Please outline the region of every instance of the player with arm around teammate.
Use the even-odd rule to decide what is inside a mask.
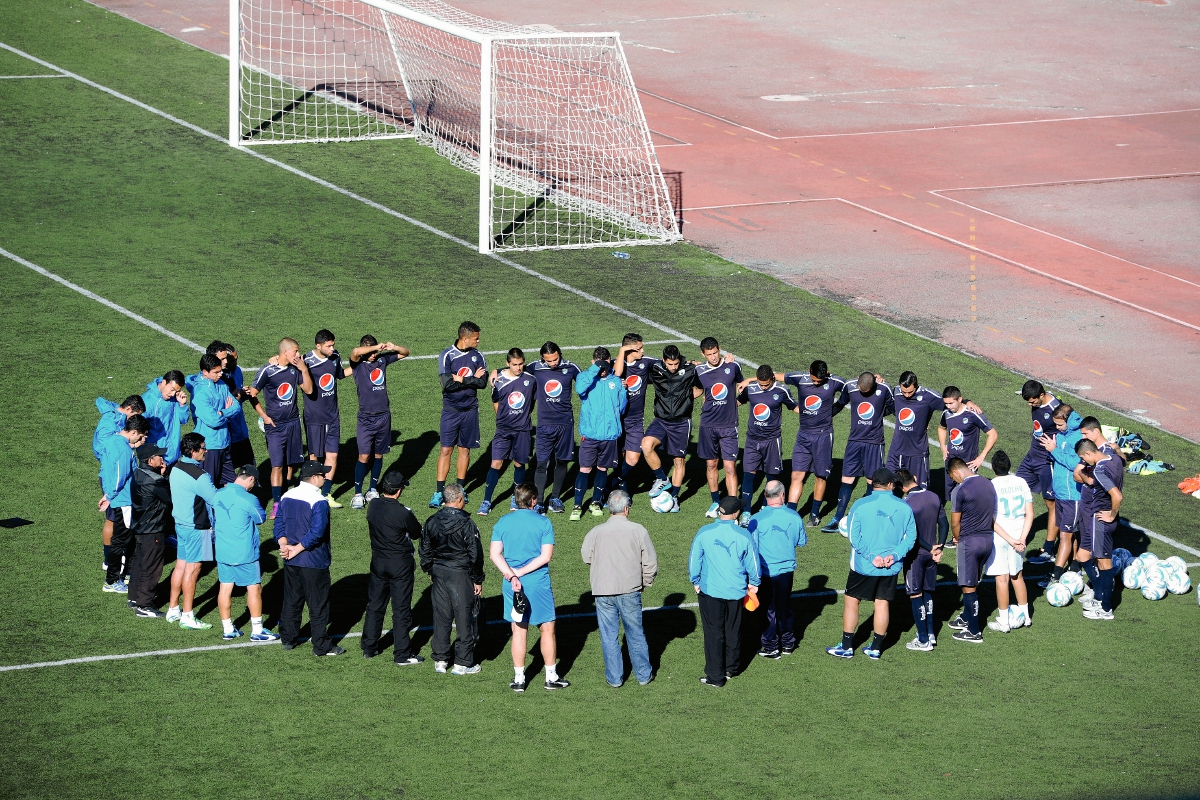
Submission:
[[[525,481],[526,470],[532,450],[532,415],[536,401],[536,389],[533,379],[524,373],[525,357],[521,348],[511,348],[506,355],[506,368],[491,374],[491,397],[496,417],[495,435],[490,447],[491,461],[485,484],[485,495],[477,514],[487,516],[492,508],[492,497],[506,460],[513,461],[513,488]],[[515,495],[510,504],[510,510],[516,510]]]
[[[964,461],[970,471],[977,472],[998,439],[998,433],[981,412],[968,406],[957,386],[946,386],[942,393],[942,400],[945,407],[939,420],[938,434],[945,470],[945,489],[944,500],[948,501],[956,484],[950,474],[949,461],[956,457]],[[981,431],[986,435],[984,446],[980,452],[978,439]]]
[[[1038,583],[1044,588],[1060,578],[1068,563],[1073,559],[1079,543],[1080,522],[1080,484],[1075,480],[1074,471],[1081,461],[1075,450],[1075,444],[1083,437],[1080,428],[1082,420],[1072,407],[1064,403],[1055,408],[1053,420],[1058,432],[1055,436],[1044,436],[1038,441],[1050,453],[1056,510],[1057,538],[1050,538],[1049,532],[1041,556],[1029,558],[1031,563],[1049,563],[1054,565],[1051,574]]]
[[[810,472],[815,478],[809,514],[805,523],[812,527],[819,525],[827,481],[832,467],[834,434],[832,418],[842,409],[836,402],[846,383],[840,376],[830,374],[826,362],[822,360],[813,360],[809,372],[775,373],[776,380],[797,388],[797,399],[800,409],[800,423],[792,453],[791,476],[787,507],[798,510],[805,479]]]
[[[551,459],[554,463],[551,491],[544,504],[549,512],[560,513],[565,510],[559,496],[567,473],[568,465],[575,455],[575,421],[571,398],[573,383],[581,372],[578,366],[563,358],[560,347],[554,341],[547,341],[540,349],[541,360],[525,366],[525,371],[536,383],[537,431],[535,446],[537,462],[534,483],[538,491],[538,508],[542,507]]]
[[[911,603],[917,636],[906,644],[907,649],[925,652],[932,651],[936,644],[933,610],[933,596],[936,589],[936,566],[941,562],[948,531],[948,525],[943,506],[936,493],[921,485],[914,474],[905,469],[895,471],[896,485],[902,489],[904,500],[913,512],[917,534],[915,544],[904,559],[905,588]]]
[[[1034,516],[1031,494],[1025,480],[1010,474],[1011,463],[1007,453],[999,449],[992,457],[992,467],[996,477],[991,480],[997,497],[996,517],[993,530],[993,551],[985,565],[985,574],[995,578],[998,614],[997,619],[988,623],[989,629],[1007,633],[1014,629],[1031,626],[1026,586],[1023,577],[1024,552]],[[1010,583],[1017,603],[1010,605]]]
[[[95,405],[101,416],[93,434],[92,447],[93,453],[97,461],[103,464],[103,443],[106,439],[123,431],[126,419],[135,414],[145,414],[145,403],[139,395],[131,395],[119,404],[104,398],[96,398]],[[103,512],[105,520],[102,527],[102,535],[103,555],[102,570],[107,571],[113,531],[115,509],[109,508]]]
[[[717,518],[720,496],[718,476],[720,468],[724,467],[726,488],[729,496],[737,497],[738,415],[736,397],[743,378],[740,368],[731,353],[722,354],[719,344],[714,337],[707,337],[700,342],[701,352],[705,360],[696,367],[696,398],[703,397],[699,430],[697,454],[706,463],[706,474],[711,504],[705,515],[710,518]]]
[[[859,476],[870,478],[884,463],[884,418],[894,412],[894,403],[891,390],[878,375],[864,371],[858,379],[845,384],[835,408],[850,406],[850,431],[847,440],[835,516],[821,531],[832,534],[838,531],[838,524],[845,514]]]
[[[775,374],[769,365],[761,365],[757,370],[754,378],[742,382],[739,387],[738,404],[750,406],[743,458],[743,471],[741,491],[742,511],[741,523],[744,527],[750,523],[755,478],[760,470],[766,473],[767,482],[778,479],[783,469],[781,432],[783,408],[799,414],[798,405],[787,388],[776,381]]]
[[[601,346],[594,349],[592,365],[577,377],[575,390],[581,399],[579,471],[576,479],[574,505],[570,519],[578,521],[582,515],[584,499],[591,473],[596,472],[591,507],[592,516],[602,516],[609,471],[616,469],[619,463],[618,441],[622,430],[622,415],[627,405],[627,392],[622,380],[614,374],[609,349]]]
[[[642,452],[656,479],[649,493],[651,500],[666,490],[675,500],[671,512],[678,512],[678,497],[685,470],[684,458],[690,443],[691,421],[695,400],[694,387],[696,366],[684,361],[677,345],[671,344],[664,348],[662,360],[654,363],[648,372],[648,382],[655,388],[654,417],[647,429],[641,443]],[[661,444],[673,463],[669,480],[657,450]]]
[[[1084,439],[1075,444],[1075,448],[1082,462],[1075,470],[1076,479],[1084,485],[1081,494],[1081,532],[1078,559],[1083,564],[1094,588],[1094,599],[1083,603],[1083,616],[1088,619],[1108,621],[1113,619],[1112,594],[1115,581],[1115,571],[1112,561],[1113,537],[1119,522],[1119,513],[1123,500],[1123,462],[1114,455],[1104,452],[1091,441]]]

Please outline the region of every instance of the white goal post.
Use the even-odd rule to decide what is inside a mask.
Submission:
[[[571,33],[507,24],[469,14],[437,0],[230,0],[231,28],[229,143],[233,146],[412,138],[479,177],[479,252],[669,243],[683,238],[618,33]]]

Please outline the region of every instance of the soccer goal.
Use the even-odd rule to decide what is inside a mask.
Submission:
[[[570,33],[508,24],[479,17],[435,0],[231,0],[230,141],[231,146],[412,138],[479,177],[479,252],[669,243],[682,237],[618,33]]]

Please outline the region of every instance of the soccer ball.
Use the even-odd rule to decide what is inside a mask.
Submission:
[[[1167,575],[1166,582],[1166,588],[1172,594],[1185,594],[1191,589],[1191,582],[1190,577],[1186,571],[1173,571]]]
[[[1167,578],[1169,571],[1164,569],[1160,564],[1156,564],[1146,569],[1143,581],[1143,587],[1150,585],[1161,587],[1165,589]]]
[[[848,539],[849,535],[849,520],[848,516],[844,516],[838,523],[838,532],[844,537]]]
[[[1060,581],[1050,585],[1046,591],[1046,597],[1051,606],[1060,608],[1068,605],[1072,602],[1073,596],[1071,590],[1067,585]]]
[[[1180,556],[1173,556],[1161,562],[1160,563],[1175,572],[1186,573],[1186,563]]]
[[[1113,550],[1112,560],[1115,568],[1119,573],[1131,564],[1135,559],[1128,549],[1122,548],[1117,548]]]
[[[1076,572],[1070,571],[1063,574],[1060,578],[1060,583],[1068,587],[1073,596],[1077,596],[1084,590],[1084,581],[1081,575]]]
[[[1132,589],[1136,589],[1140,588],[1144,580],[1144,575],[1145,571],[1142,562],[1135,559],[1131,564],[1124,569],[1122,577],[1125,588]]]
[[[1141,587],[1141,592],[1144,597],[1149,600],[1161,600],[1167,593],[1167,589],[1162,585],[1151,584],[1147,583]]]
[[[1155,554],[1147,552],[1140,555],[1138,558],[1142,562],[1144,566],[1148,566],[1159,563],[1158,557]]]
[[[669,491],[664,491],[650,499],[650,504],[654,511],[661,513],[668,513],[672,511],[676,503],[675,497]]]

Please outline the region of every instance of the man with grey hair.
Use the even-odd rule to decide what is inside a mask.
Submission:
[[[591,530],[584,538],[581,549],[582,561],[590,567],[591,588],[596,607],[607,683],[617,689],[623,682],[623,660],[618,634],[620,623],[624,624],[626,642],[633,671],[640,685],[646,685],[654,679],[642,623],[641,591],[652,584],[657,574],[657,555],[646,528],[629,519],[630,495],[618,488],[610,493],[607,504],[610,515],[609,519]]]
[[[421,568],[431,575],[433,616],[432,654],[436,673],[445,673],[452,659],[451,675],[461,676],[477,674],[482,670],[475,658],[475,647],[478,641],[477,625],[482,586],[484,580],[483,553],[479,529],[465,509],[466,493],[459,483],[448,483],[442,491],[443,506],[427,520],[421,533],[419,551]],[[450,637],[452,622],[458,635],[452,650]]]
[[[796,511],[785,506],[786,488],[779,480],[769,480],[764,489],[763,495],[766,505],[750,519],[747,528],[760,562],[760,571],[763,578],[759,593],[759,601],[766,609],[767,625],[761,637],[760,656],[777,659],[782,655],[790,655],[796,649],[791,602],[794,573],[797,565],[795,549],[807,543],[804,523]]]

